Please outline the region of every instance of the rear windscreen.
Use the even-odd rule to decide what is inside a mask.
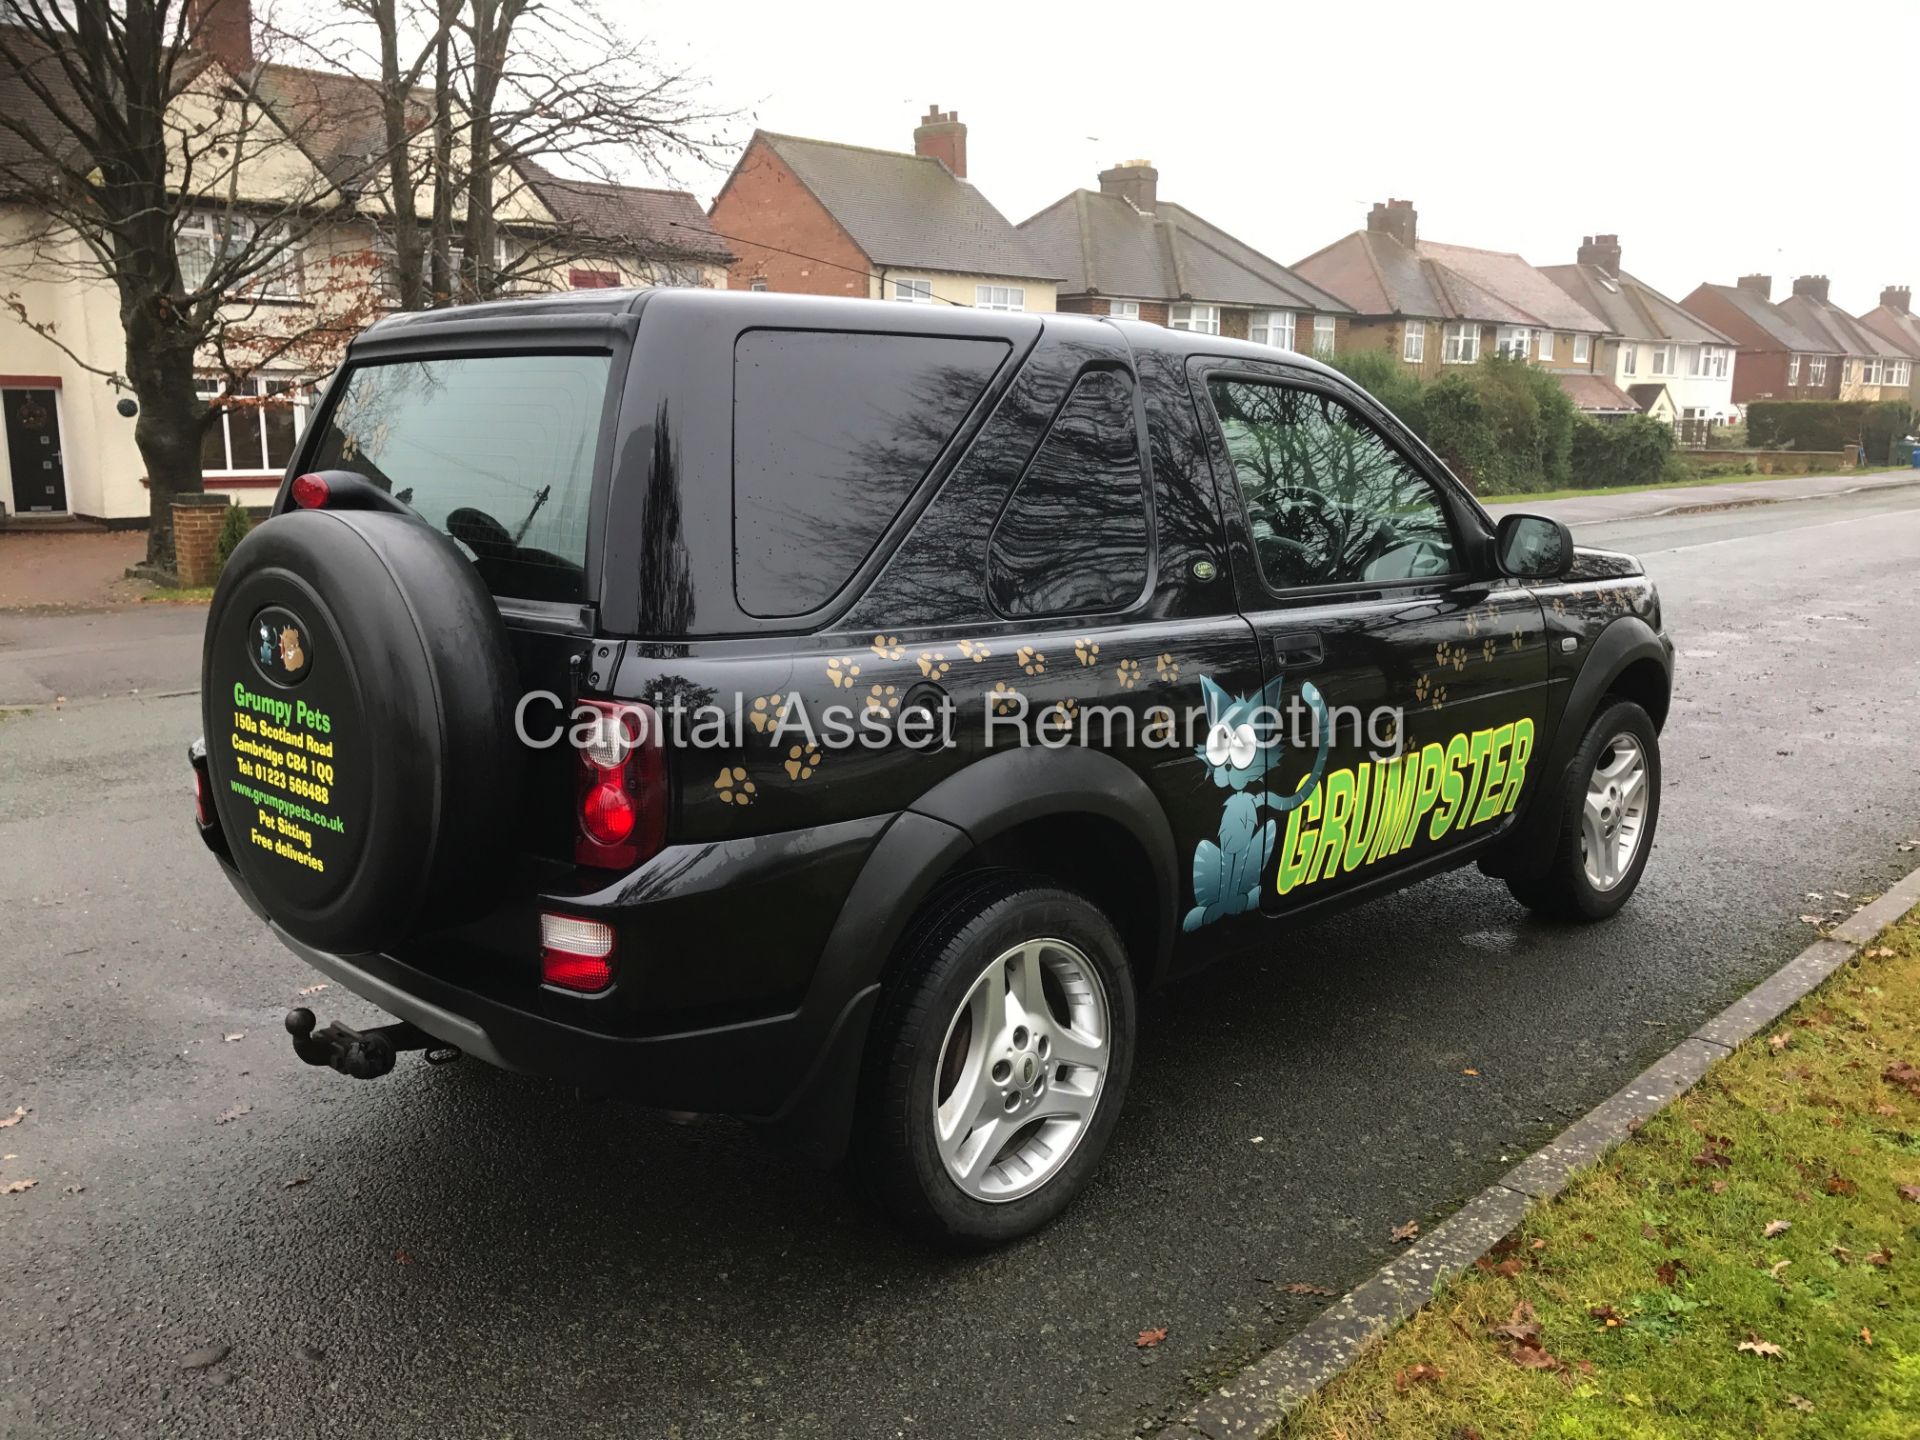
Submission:
[[[354,471],[400,500],[463,547],[494,594],[577,603],[586,599],[584,576],[593,474],[611,363],[609,355],[550,354],[399,361],[359,365],[350,370],[309,468]]]

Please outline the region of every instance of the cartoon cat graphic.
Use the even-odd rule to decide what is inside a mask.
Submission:
[[[1274,679],[1252,698],[1231,697],[1209,677],[1201,680],[1209,728],[1205,743],[1196,750],[1216,785],[1233,791],[1223,806],[1217,841],[1201,840],[1193,856],[1194,905],[1182,925],[1189,933],[1220,918],[1259,909],[1261,876],[1275,846],[1276,822],[1260,818],[1261,805],[1278,816],[1291,811],[1313,793],[1325,772],[1332,728],[1325,703],[1314,684],[1302,682],[1301,697],[1313,710],[1318,747],[1312,767],[1290,796],[1277,796],[1261,788],[1246,794],[1248,786],[1260,786],[1285,750],[1279,736],[1263,746],[1252,723],[1263,706],[1277,712],[1284,679]]]

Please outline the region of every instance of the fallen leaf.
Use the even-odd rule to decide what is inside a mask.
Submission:
[[[1724,1180],[1716,1180],[1710,1183],[1710,1191],[1714,1194],[1723,1194],[1728,1187],[1728,1182]]]
[[[1536,1370],[1557,1370],[1562,1368],[1562,1361],[1536,1345],[1514,1345],[1508,1352],[1508,1358],[1516,1364],[1524,1368]]]
[[[1854,1194],[1857,1190],[1857,1184],[1850,1180],[1835,1173],[1830,1175],[1825,1184],[1825,1190],[1828,1195],[1843,1196]]]
[[[1136,1348],[1143,1349],[1157,1347],[1167,1338],[1168,1332],[1167,1327],[1159,1327],[1140,1331],[1136,1340]]]
[[[1251,1137],[1250,1143],[1258,1145],[1264,1143],[1264,1136]]]
[[[1708,1167],[1727,1168],[1731,1163],[1731,1157],[1717,1146],[1721,1143],[1709,1138],[1701,1152],[1692,1157],[1692,1164]]]
[[[1660,1284],[1669,1287],[1676,1286],[1680,1273],[1688,1273],[1688,1267],[1681,1261],[1667,1260],[1656,1269],[1656,1277]]]
[[[34,1187],[38,1184],[37,1179],[24,1179],[0,1185],[0,1195],[12,1195],[21,1193]]]
[[[1790,1393],[1785,1398],[1787,1403],[1795,1408],[1804,1412],[1812,1412],[1816,1408],[1813,1402],[1802,1396]]]
[[[1481,1073],[1477,1069],[1471,1068],[1464,1068],[1461,1073],[1465,1076],[1477,1076]]]
[[[231,1346],[220,1344],[198,1349],[183,1357],[180,1363],[182,1369],[205,1369],[217,1364],[230,1354]]]
[[[1793,1037],[1790,1032],[1783,1031],[1775,1034],[1768,1039],[1768,1044],[1773,1051],[1778,1052],[1790,1045]]]
[[[1547,1242],[1544,1238],[1536,1238],[1532,1243],[1530,1248],[1537,1251],[1546,1248]]]
[[[1305,1282],[1288,1282],[1279,1287],[1286,1293],[1300,1295],[1311,1295],[1327,1297],[1333,1296],[1336,1292],[1329,1288]]]
[[[1869,1327],[1862,1326],[1859,1332],[1862,1341],[1870,1348],[1873,1344],[1873,1340],[1871,1331]]]
[[[1411,1242],[1419,1233],[1419,1225],[1417,1221],[1409,1221],[1393,1230],[1390,1234],[1390,1243],[1396,1243]]]
[[[1770,1239],[1786,1232],[1791,1228],[1792,1222],[1784,1219],[1776,1219],[1769,1222],[1763,1232],[1763,1239]]]
[[[1781,1279],[1782,1272],[1792,1264],[1791,1260],[1783,1259],[1774,1263],[1769,1269],[1770,1277],[1777,1281]]]
[[[1900,1113],[1898,1107],[1883,1102],[1874,1104],[1874,1113],[1883,1117],[1897,1117]]]
[[[1868,949],[1865,954],[1867,958],[1890,958],[1896,953],[1891,946],[1877,946]]]
[[[1819,915],[1809,914],[1802,914],[1797,918],[1803,923],[1817,926],[1825,923],[1825,917]]]
[[[1412,1384],[1437,1384],[1445,1373],[1442,1367],[1422,1362],[1396,1371],[1394,1385],[1397,1392],[1404,1393]]]
[[[1897,1187],[1898,1192],[1903,1199],[1915,1203],[1920,1203],[1920,1184],[1902,1184]]]
[[[234,1032],[223,1034],[223,1041],[227,1043],[232,1043],[237,1042],[245,1038],[245,1032]]]
[[[1863,1257],[1865,1263],[1881,1268],[1889,1267],[1893,1258],[1890,1251],[1883,1248]]]
[[[1905,1060],[1896,1060],[1888,1065],[1881,1074],[1881,1079],[1905,1090],[1916,1097],[1920,1097],[1920,1070]]]
[[[1589,1307],[1589,1316],[1602,1324],[1605,1329],[1618,1328],[1624,1320],[1610,1303]]]
[[[1737,1352],[1750,1353],[1765,1358],[1784,1359],[1784,1351],[1778,1345],[1762,1340],[1753,1332],[1749,1332],[1749,1338],[1739,1343],[1736,1348]]]
[[[0,1129],[10,1128],[19,1124],[29,1112],[26,1106],[17,1106],[12,1112],[5,1116],[0,1118]]]
[[[292,1189],[309,1183],[312,1177],[304,1174],[295,1176],[283,1182],[282,1189]]]
[[[398,1249],[395,1253],[395,1259],[398,1264],[411,1266],[419,1263],[408,1251]]]
[[[1830,1253],[1841,1266],[1850,1265],[1852,1258],[1851,1251],[1845,1246],[1836,1244],[1830,1247]]]
[[[249,1113],[252,1108],[250,1104],[239,1104],[222,1113],[215,1120],[215,1125],[223,1125],[231,1122]]]
[[[1516,1303],[1506,1324],[1490,1327],[1489,1334],[1513,1341],[1522,1346],[1536,1347],[1540,1344],[1539,1329],[1533,1308],[1529,1302],[1522,1300]]]
[[[311,996],[325,991],[331,987],[325,981],[300,988],[297,993],[301,996]]]
[[[1523,1261],[1518,1257],[1510,1257],[1494,1267],[1499,1274],[1507,1278],[1512,1278],[1518,1275],[1523,1267]]]

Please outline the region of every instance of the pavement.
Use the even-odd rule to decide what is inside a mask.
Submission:
[[[50,532],[0,528],[0,612],[23,608],[66,610],[104,608],[133,602],[150,588],[142,582],[126,580],[127,568],[145,559],[148,537],[144,531],[87,530]]]
[[[1139,1069],[1103,1175],[1079,1205],[1037,1237],[983,1258],[930,1256],[876,1221],[835,1178],[788,1166],[728,1121],[691,1124],[468,1062],[360,1084],[294,1061],[279,1016],[317,977],[265,937],[192,838],[184,745],[199,729],[191,697],[86,701],[57,664],[40,671],[70,702],[0,721],[0,1113],[30,1107],[0,1138],[0,1182],[39,1180],[0,1203],[0,1435],[754,1437],[1117,1437],[1155,1428],[1240,1364],[1302,1328],[1325,1301],[1281,1291],[1287,1281],[1345,1290],[1393,1255],[1392,1228],[1445,1215],[1797,952],[1811,934],[1798,915],[1881,889],[1912,864],[1898,844],[1920,836],[1920,674],[1909,649],[1920,624],[1920,490],[1897,488],[1776,505],[1576,526],[1580,540],[1641,553],[1659,584],[1680,655],[1658,846],[1638,896],[1614,921],[1582,930],[1537,923],[1477,871],[1455,872],[1331,920],[1281,933],[1268,954],[1218,968],[1144,1008]],[[353,1024],[374,1016],[333,989],[305,1002]],[[1165,1326],[1164,1344],[1137,1350],[1139,1331]]]
[[[1824,476],[1786,476],[1673,487],[1514,504],[1487,504],[1486,509],[1497,518],[1510,510],[1546,514],[1561,519],[1571,527],[1606,524],[1634,518],[1696,510],[1813,499],[1862,491],[1920,486],[1920,468],[1893,471],[1853,472]]]

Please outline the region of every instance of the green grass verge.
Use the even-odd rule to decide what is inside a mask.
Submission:
[[[1696,477],[1679,481],[1662,481],[1643,485],[1608,487],[1570,488],[1512,494],[1487,495],[1480,497],[1484,505],[1504,505],[1593,496],[1639,493],[1655,490],[1694,488],[1746,482],[1795,478],[1790,476],[1771,476],[1756,474],[1727,474],[1707,477]],[[1896,466],[1863,467],[1848,473],[1855,475],[1877,474],[1909,468]]]
[[[1854,1440],[1909,1440],[1920,1433],[1920,923],[1902,923],[1608,1155],[1385,1340],[1280,1428],[1283,1440],[1486,1440],[1537,1436],[1608,1440],[1674,1440],[1678,1437],[1850,1437]]]
[[[202,603],[210,601],[214,587],[209,585],[197,587],[157,587],[139,598],[145,603]]]

